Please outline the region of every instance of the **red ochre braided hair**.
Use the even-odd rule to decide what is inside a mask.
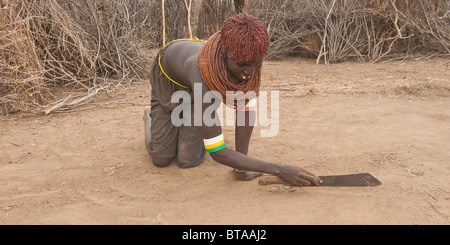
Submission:
[[[203,80],[211,91],[218,91],[222,95],[224,103],[226,100],[226,91],[236,92],[241,90],[245,96],[235,97],[234,101],[228,101],[227,106],[232,102],[233,106],[241,105],[250,99],[248,96],[253,94],[246,92],[253,91],[258,95],[261,82],[261,67],[257,69],[248,82],[244,83],[234,78],[228,70],[226,59],[231,58],[237,63],[243,63],[255,60],[262,59],[267,53],[269,46],[269,37],[268,32],[263,23],[254,16],[247,14],[237,14],[227,19],[224,23],[220,31],[212,35],[203,46],[198,57],[198,64],[201,74]]]

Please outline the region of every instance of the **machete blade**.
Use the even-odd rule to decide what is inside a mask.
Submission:
[[[336,186],[334,187],[343,186],[378,186],[382,184],[377,178],[368,173],[359,173],[357,174],[337,175],[319,176],[323,182],[323,183],[318,186]],[[292,186],[292,185],[284,181],[280,178],[276,176],[264,175],[259,178],[259,185],[281,184],[288,185]],[[308,187],[307,185],[303,187]],[[315,185],[311,185],[312,187]]]
[[[320,186],[377,186],[381,185],[381,181],[380,181],[370,174],[368,173],[359,173],[357,174],[339,175],[319,176],[323,182]]]

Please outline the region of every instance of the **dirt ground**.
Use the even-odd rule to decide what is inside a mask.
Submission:
[[[447,58],[404,60],[369,65],[350,62],[328,65],[316,65],[314,60],[290,59],[283,61],[265,61],[263,71],[263,91],[280,90],[279,135],[271,138],[261,138],[261,125],[255,127],[248,155],[264,160],[301,166],[319,175],[347,174],[369,172],[384,183],[379,187],[349,187],[287,188],[281,185],[261,186],[257,180],[242,182],[233,180],[230,168],[213,161],[209,155],[201,165],[191,169],[179,169],[175,164],[163,169],[153,166],[144,147],[143,108],[150,102],[150,85],[146,82],[136,83],[125,89],[108,104],[92,109],[45,116],[26,116],[16,119],[0,120],[0,224],[181,224],[185,225],[208,224],[242,225],[323,224],[415,224],[450,225],[450,65]],[[234,127],[223,127],[228,147],[234,148]]]

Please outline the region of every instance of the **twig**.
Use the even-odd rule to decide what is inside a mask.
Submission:
[[[163,33],[163,46],[167,45],[166,44],[166,33],[165,16],[165,0],[162,0],[162,19],[163,31],[162,35]]]
[[[428,202],[433,208],[437,213],[447,218],[447,220],[450,224],[450,216],[442,212],[429,200],[427,200]]]
[[[390,2],[395,10],[394,26],[397,32],[397,35],[394,37],[383,39],[382,42],[383,43],[388,40],[392,40],[389,46],[387,51],[374,60],[373,60],[369,63],[374,63],[376,62],[391,52],[393,46],[399,38],[400,39],[406,39],[411,37],[415,35],[414,34],[404,37],[402,33],[401,28],[398,27],[398,23],[399,17],[398,13],[400,12],[395,5],[394,1],[392,0]],[[381,43],[381,42],[382,41],[378,42]]]
[[[45,111],[45,115],[47,115],[51,113],[51,112],[60,108],[64,106],[66,101],[71,98],[72,98],[72,95],[70,95],[68,96],[60,102],[50,108],[46,110]]]
[[[407,170],[408,174],[412,177],[413,177],[416,176],[411,173],[409,168],[407,168]]]
[[[65,102],[74,96],[70,95],[64,99],[60,102],[50,108],[46,110],[45,111],[45,115],[47,115],[51,113],[56,110],[58,110],[64,107],[72,107],[77,105],[98,94],[99,91],[104,90],[107,88],[105,87],[101,87],[96,89],[94,89],[96,90],[88,94],[87,95],[72,101],[73,102],[67,103]]]
[[[191,8],[192,0],[189,0],[189,5],[187,4],[187,0],[184,0],[185,5],[188,13],[187,20],[188,27],[190,39],[192,39],[193,35],[192,36],[191,22],[190,17],[191,19]]]
[[[317,56],[316,64],[318,64],[322,55],[324,56],[324,60],[325,64],[327,64],[327,60],[326,55],[327,54],[326,47],[326,40],[328,29],[327,31],[328,24],[328,20],[331,14],[333,9],[336,2],[336,0],[333,0],[332,5],[327,15],[325,20],[324,35],[322,40],[322,44],[318,57]]]
[[[433,195],[427,191],[426,191],[428,195],[434,199],[434,200],[438,201],[438,199]]]

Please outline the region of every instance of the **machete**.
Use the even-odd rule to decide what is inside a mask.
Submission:
[[[380,181],[369,173],[360,173],[356,174],[338,175],[318,176],[324,182],[318,186],[377,186],[381,185],[381,181]],[[276,176],[264,175],[259,178],[259,185],[282,184],[291,186],[295,186],[287,182]],[[313,184],[309,186],[314,186]]]

